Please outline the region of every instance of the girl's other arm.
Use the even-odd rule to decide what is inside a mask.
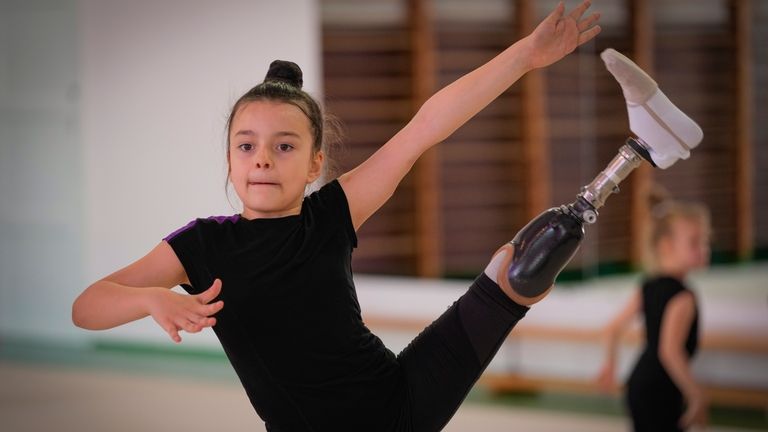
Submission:
[[[409,123],[366,161],[351,171],[341,176],[339,180],[347,196],[354,225],[356,229],[389,199],[397,186],[423,152],[447,137],[501,94],[529,70],[546,66],[558,60],[598,34],[601,27],[593,25],[599,17],[598,13],[581,20],[581,18],[591,2],[586,1],[564,17],[564,6],[561,2],[551,14],[528,36],[515,43],[493,59],[444,88],[427,100]]]
[[[707,421],[707,403],[705,395],[694,379],[690,370],[689,360],[685,347],[687,337],[695,312],[695,300],[693,294],[687,291],[675,295],[669,302],[663,314],[659,344],[659,358],[667,373],[684,395],[687,403],[687,409],[680,421],[681,427],[685,428],[695,424],[705,425]]]
[[[618,345],[624,333],[627,329],[629,325],[639,313],[642,306],[642,301],[639,289],[635,291],[622,309],[611,321],[606,327],[604,332],[605,344],[605,359],[598,377],[598,383],[601,389],[605,391],[612,391],[615,387],[615,366],[617,358]]]
[[[75,301],[72,308],[72,320],[76,326],[91,330],[100,330],[112,328],[151,315],[175,342],[180,342],[178,331],[183,330],[193,333],[215,324],[215,318],[210,317],[224,306],[221,301],[208,305],[220,292],[221,282],[217,280],[207,291],[195,296],[182,295],[170,290],[174,286],[188,282],[186,273],[175,253],[167,242],[163,241],[145,256],[124,268],[90,285]]]

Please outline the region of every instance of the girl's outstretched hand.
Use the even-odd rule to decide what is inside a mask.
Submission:
[[[212,316],[223,308],[223,301],[211,302],[221,293],[222,280],[216,279],[207,290],[197,295],[183,295],[167,289],[158,290],[150,303],[150,313],[154,320],[166,331],[173,341],[177,343],[182,342],[178,332],[182,330],[192,333],[198,333],[204,328],[216,325],[216,319]]]
[[[536,28],[528,37],[531,44],[531,68],[538,68],[547,66],[559,60],[573,51],[579,46],[594,38],[601,30],[600,26],[594,25],[600,17],[600,13],[594,13],[582,19],[583,14],[589,7],[591,2],[586,0],[564,17],[565,6],[562,0],[558,5]]]

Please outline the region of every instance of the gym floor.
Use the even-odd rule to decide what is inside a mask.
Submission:
[[[251,407],[239,383],[226,362],[218,358],[179,356],[160,353],[140,353],[100,351],[84,355],[71,348],[51,349],[56,347],[2,341],[0,353],[0,429],[6,432],[35,432],[53,429],[67,431],[126,431],[181,430],[189,432],[265,431],[264,426]],[[445,431],[507,431],[512,430],[593,432],[630,430],[617,401],[607,401],[607,408],[596,410],[588,408],[582,403],[563,408],[563,403],[534,402],[524,396],[500,398],[482,394],[482,389],[472,393]],[[713,424],[709,431],[729,431],[766,430],[765,412],[752,414],[751,422],[741,416],[740,426]]]
[[[186,432],[201,431],[265,431],[263,424],[251,408],[238,383],[191,377],[155,376],[125,372],[4,363],[0,365],[0,381],[4,383],[0,388],[0,426],[6,432],[20,432],[50,430],[93,431],[182,430]],[[538,431],[558,431],[563,430],[593,432],[626,430],[625,420],[619,417],[566,413],[556,413],[533,409],[465,403],[445,431],[504,431],[515,430]]]

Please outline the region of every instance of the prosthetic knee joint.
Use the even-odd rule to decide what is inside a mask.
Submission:
[[[506,257],[500,269],[499,282],[505,290],[514,292],[516,300],[530,305],[544,296],[552,286],[556,277],[575,254],[585,235],[584,224],[596,223],[598,214],[597,209],[603,206],[608,196],[619,191],[618,184],[645,160],[655,167],[665,169],[680,159],[688,159],[691,150],[701,142],[703,134],[699,126],[671,102],[660,90],[656,82],[633,62],[613,49],[607,49],[600,55],[606,66],[621,86],[626,100],[630,129],[634,133],[619,150],[617,155],[593,181],[583,188],[574,202],[547,210],[522,228],[510,243],[514,251]]]

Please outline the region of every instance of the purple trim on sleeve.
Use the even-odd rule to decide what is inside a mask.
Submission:
[[[228,221],[235,223],[240,219],[240,214],[228,216],[212,216],[205,219],[197,219],[190,222],[186,225],[174,231],[170,234],[161,240],[168,242],[182,233],[187,231],[191,229],[201,220],[210,220],[214,221],[219,224],[222,224]]]
[[[206,219],[207,220],[213,220],[217,222],[219,224],[223,224],[223,223],[228,221],[232,223],[236,223],[240,218],[240,214],[234,214],[236,215],[226,216],[212,216]]]

